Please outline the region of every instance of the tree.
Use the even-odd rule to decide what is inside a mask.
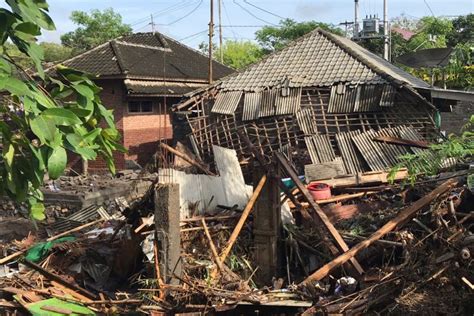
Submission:
[[[223,63],[228,66],[238,70],[258,61],[262,58],[263,54],[262,50],[259,45],[251,41],[226,40],[223,45],[222,49]],[[220,48],[213,44],[214,50],[213,54],[215,59],[220,59]],[[199,45],[199,48],[203,53],[208,54],[208,44],[204,42]]]
[[[336,34],[343,35],[342,30],[332,25],[320,22],[313,21],[303,22],[297,22],[291,19],[285,19],[280,21],[278,27],[270,26],[265,26],[255,33],[257,42],[262,46],[264,52],[267,53],[283,48],[290,42],[308,33],[317,28],[320,28]]]
[[[73,49],[69,47],[66,47],[60,44],[48,42],[43,42],[39,44],[42,48],[44,52],[44,61],[47,62],[60,62],[65,60],[73,56]]]
[[[85,51],[110,40],[125,35],[129,34],[133,31],[130,26],[122,22],[122,18],[120,14],[115,12],[111,7],[102,12],[99,10],[92,10],[90,14],[82,11],[73,11],[70,18],[73,22],[79,26],[75,31],[69,32],[61,36],[61,41],[63,45],[72,48],[77,51]]]
[[[0,194],[8,196],[18,202],[25,202],[29,205],[32,218],[42,220],[44,216],[43,196],[40,189],[47,174],[52,180],[58,178],[63,172],[67,164],[67,151],[74,153],[87,160],[101,156],[107,163],[111,171],[115,171],[114,163],[112,155],[114,150],[124,150],[119,142],[120,136],[115,126],[112,112],[103,106],[98,95],[100,89],[85,75],[80,72],[60,66],[56,69],[54,78],[45,73],[42,67],[44,56],[43,48],[36,43],[42,29],[55,30],[54,23],[47,14],[48,6],[45,0],[7,0],[10,9],[0,8],[0,108],[3,118],[0,122],[1,149],[0,164]],[[35,78],[12,58],[7,49],[7,41],[11,41],[22,53],[30,59],[36,71]]]
[[[452,21],[453,28],[451,32],[447,34],[447,42],[449,46],[453,47],[460,43],[464,44],[469,43],[474,44],[474,14],[471,13],[465,16],[461,16],[457,18]]]

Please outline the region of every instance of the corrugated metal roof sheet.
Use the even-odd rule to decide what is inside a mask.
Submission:
[[[395,100],[396,90],[393,86],[389,85],[384,85],[382,91],[381,99],[380,102],[380,106],[382,107],[393,106]]]
[[[262,96],[260,106],[259,113],[259,117],[266,117],[275,115],[275,104],[276,96],[279,91],[280,90],[274,89],[270,89],[272,90],[266,90],[262,92]]]
[[[328,108],[328,113],[340,113],[363,112],[381,111],[380,105],[382,96],[384,97],[384,106],[390,106],[393,101],[393,90],[385,88],[391,86],[384,84],[363,84],[359,85],[345,84],[340,83],[331,87],[330,98]]]
[[[229,115],[233,115],[238,106],[243,93],[242,91],[224,91],[226,92],[221,92],[217,95],[211,112],[216,113]]]
[[[337,145],[343,159],[344,164],[346,171],[350,174],[355,174],[361,172],[366,171],[364,164],[359,158],[358,153],[352,140],[353,137],[360,135],[361,131],[357,129],[356,131],[344,132],[339,133],[335,135]]]
[[[304,138],[308,152],[311,158],[313,164],[316,164],[324,162],[329,162],[334,160],[336,156],[330,142],[329,135],[311,135],[313,136],[308,136]]]
[[[287,96],[283,96],[282,93],[283,90],[281,90],[277,93],[275,103],[275,115],[281,115],[294,114],[299,110],[301,101],[301,94],[302,88],[289,88],[289,93]]]
[[[258,118],[259,113],[259,109],[262,97],[262,94],[259,92],[246,92],[244,95],[244,99],[243,112],[242,119],[243,121],[254,120]]]
[[[302,109],[296,113],[297,122],[300,129],[307,135],[316,134],[318,133],[316,125],[314,120],[312,116],[313,116],[313,110],[310,108],[304,108],[306,109]]]

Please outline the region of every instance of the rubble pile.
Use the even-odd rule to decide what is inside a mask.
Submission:
[[[474,250],[473,217],[474,195],[465,183],[465,174],[452,174],[422,182],[414,186],[384,184],[368,187],[359,186],[334,188],[330,199],[314,200],[287,167],[284,173],[292,178],[294,186],[281,191],[281,204],[290,206],[293,220],[283,222],[279,244],[280,264],[270,285],[261,280],[255,256],[255,214],[251,212],[265,182],[265,176],[259,182],[245,209],[223,205],[208,213],[191,212],[190,217],[179,218],[181,255],[175,269],[169,276],[160,267],[167,259],[155,223],[156,191],[161,185],[152,181],[143,196],[134,200],[116,199],[113,207],[90,206],[75,212],[55,215],[63,218],[56,223],[25,226],[22,231],[0,234],[0,309],[7,315],[90,315],[137,313],[155,315],[162,313],[198,312],[254,314],[256,310],[289,315],[364,314],[472,314],[474,303],[474,276],[472,267]],[[338,235],[348,248],[343,252],[330,246],[338,243],[330,239]]]

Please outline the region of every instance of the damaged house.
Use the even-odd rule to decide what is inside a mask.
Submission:
[[[175,107],[175,111],[186,116],[190,126],[189,141],[196,154],[208,163],[212,160],[212,144],[235,149],[242,161],[252,155],[235,131],[239,130],[244,133],[262,154],[269,156],[276,151],[284,153],[300,170],[313,175],[312,180],[365,172],[386,170],[397,163],[400,155],[421,149],[414,147],[397,145],[373,139],[385,140],[394,138],[412,141],[431,140],[438,136],[438,125],[436,121],[436,108],[427,99],[431,88],[428,84],[375,55],[346,38],[318,29],[289,44],[289,46],[240,72],[226,77],[211,86],[188,95],[189,99]]]
[[[110,41],[63,62],[64,65],[97,76],[95,82],[102,88],[101,97],[103,104],[114,112],[117,128],[121,132],[124,147],[128,149],[128,154],[117,153],[116,159],[117,170],[124,169],[126,160],[133,161],[143,165],[150,161],[157,148],[157,144],[159,140],[170,141],[173,137],[172,123],[169,115],[171,106],[179,102],[185,94],[208,84],[208,59],[201,53],[176,41],[162,34],[156,33],[137,33]],[[230,74],[233,70],[215,61],[213,67],[214,80]],[[105,162],[99,160],[88,162],[90,171],[106,170]],[[76,158],[76,165],[72,166],[76,171],[81,169],[80,159]]]

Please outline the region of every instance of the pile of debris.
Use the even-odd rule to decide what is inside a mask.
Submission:
[[[173,219],[158,216],[159,192],[163,185],[156,178],[139,198],[132,200],[117,199],[115,209],[91,206],[66,216],[56,224],[26,228],[16,233],[0,234],[0,308],[8,315],[20,315],[28,312],[34,315],[84,315],[117,314],[133,312],[155,315],[166,313],[211,312],[253,314],[263,312],[293,315],[342,314],[352,315],[368,313],[472,314],[474,303],[474,275],[472,267],[474,250],[473,219],[474,195],[465,183],[466,172],[452,173],[429,179],[414,186],[380,183],[376,186],[345,185],[332,187],[332,198],[315,200],[289,162],[279,153],[272,164],[262,161],[258,171],[263,174],[244,207],[220,205],[208,212],[194,211],[191,205],[186,206],[186,216],[178,216],[180,249],[168,241],[173,238],[161,230]],[[274,249],[279,263],[270,282],[260,274],[269,267],[259,266],[259,239],[262,234],[259,214],[255,212],[259,199],[270,196],[268,192],[276,192],[277,202],[292,220],[282,220]],[[169,263],[169,247],[180,252],[178,262]],[[221,171],[221,181],[227,174]]]

